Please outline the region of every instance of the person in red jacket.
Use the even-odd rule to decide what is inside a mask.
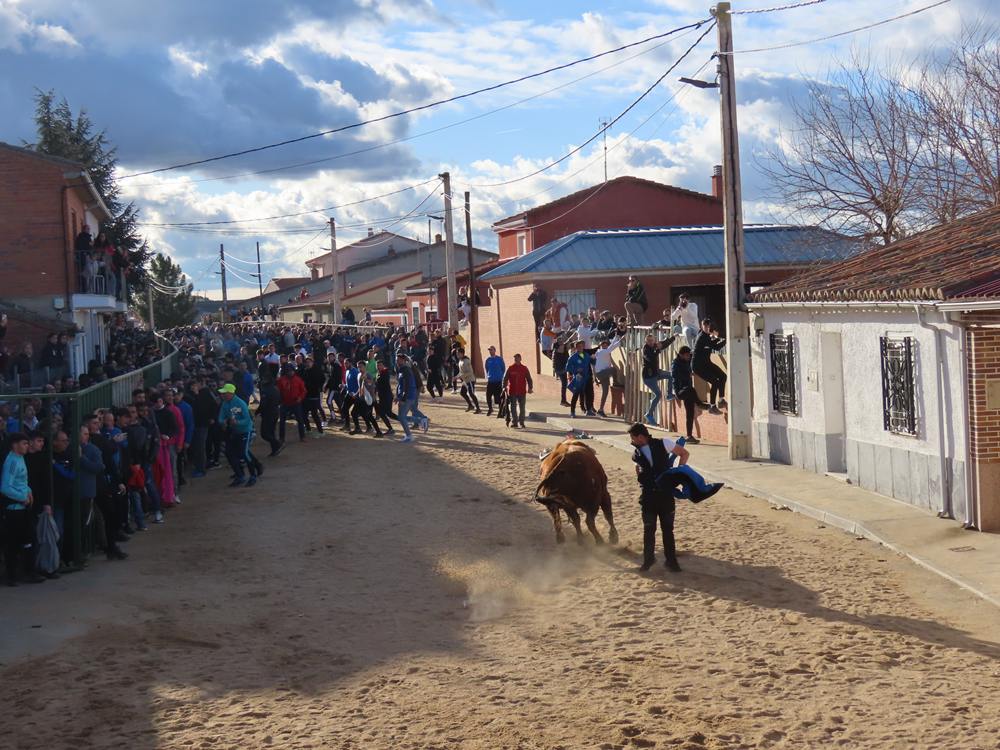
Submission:
[[[282,373],[276,383],[281,398],[279,438],[283,445],[285,439],[287,418],[290,414],[296,419],[300,441],[305,441],[305,422],[303,404],[306,394],[305,384],[292,365],[285,365],[282,369]]]
[[[508,395],[510,427],[515,428],[519,427],[525,428],[526,395],[533,392],[533,384],[529,369],[521,363],[521,354],[514,354],[514,363],[509,366],[504,376],[502,384]]]

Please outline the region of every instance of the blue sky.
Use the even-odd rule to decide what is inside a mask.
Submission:
[[[33,89],[54,89],[76,109],[84,107],[118,147],[122,175],[271,142],[410,107],[568,61],[707,17],[709,4],[687,0],[634,0],[628,3],[507,0],[212,0],[141,3],[125,0],[0,0],[0,140],[15,143],[32,138]],[[351,202],[400,189],[450,169],[457,191],[471,189],[476,244],[496,247],[489,225],[500,217],[601,181],[603,172],[599,142],[542,175],[501,187],[468,187],[518,178],[559,157],[597,131],[599,119],[619,113],[697,37],[694,31],[652,50],[652,45],[412,117],[202,167],[125,180],[121,183],[148,223],[256,218]],[[778,140],[792,101],[854,46],[907,60],[956,36],[963,21],[997,18],[990,0],[955,0],[947,6],[857,36],[770,53],[736,56],[747,218],[776,219],[781,208],[770,204],[752,158]],[[719,153],[717,94],[679,86],[676,77],[691,74],[715,51],[714,31],[670,78],[609,133],[609,175],[633,174],[705,192]],[[144,228],[154,247],[176,258],[201,290],[219,286],[208,260],[220,240],[238,256],[251,258],[255,241],[261,240],[267,275],[303,275],[303,260],[321,252],[324,238],[313,232],[326,217],[310,216],[251,224],[254,234],[234,236]],[[928,3],[896,0],[875,4],[858,0],[829,0],[813,7],[735,18],[736,49],[809,39],[904,12]],[[432,186],[335,212],[345,241],[412,210]],[[534,100],[461,126],[350,157],[253,177],[230,176],[324,158],[436,129],[537,94]],[[424,236],[425,218],[390,226],[399,233]],[[417,212],[440,210],[440,196],[434,196]],[[659,107],[665,108],[633,135],[627,135]],[[733,9],[769,3],[749,0]]]

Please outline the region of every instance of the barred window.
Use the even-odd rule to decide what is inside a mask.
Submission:
[[[773,408],[776,412],[793,415],[797,415],[797,409],[794,344],[792,335],[785,336],[772,333],[770,337],[770,348],[772,383],[772,400]]]
[[[898,434],[915,435],[917,432],[916,425],[915,387],[913,347],[913,341],[911,337],[896,339],[881,336],[880,341],[884,430]]]

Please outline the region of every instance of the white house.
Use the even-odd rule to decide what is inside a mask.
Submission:
[[[889,245],[817,268],[756,292],[748,305],[754,317],[752,342],[754,454],[818,472],[845,474],[852,483],[987,531],[1000,531],[1000,208],[994,208]]]

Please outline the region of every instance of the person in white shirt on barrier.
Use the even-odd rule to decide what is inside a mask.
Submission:
[[[678,305],[671,312],[671,320],[676,322],[674,332],[682,335],[686,338],[688,346],[693,349],[700,330],[700,323],[698,307],[696,303],[690,301],[686,293],[682,293],[678,299]]]

